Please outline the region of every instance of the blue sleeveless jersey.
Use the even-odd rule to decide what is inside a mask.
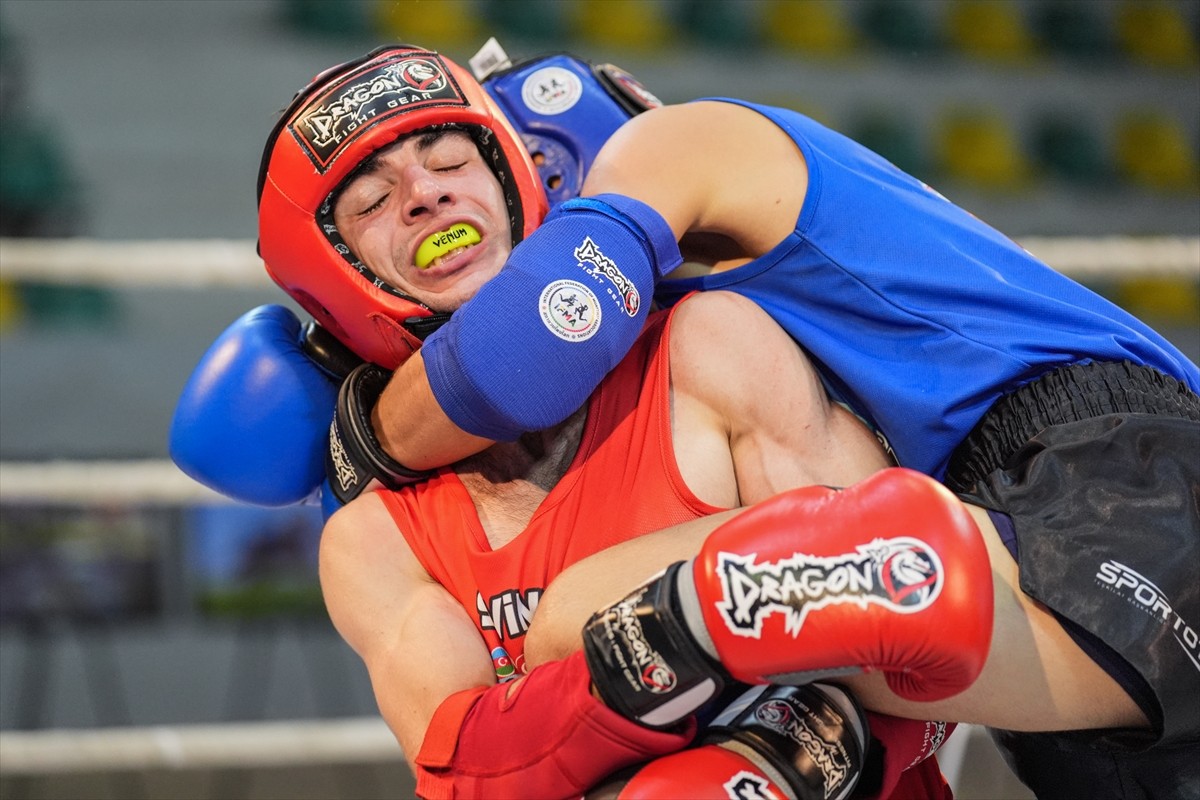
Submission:
[[[759,304],[804,347],[820,371],[830,393],[876,427],[888,440],[901,464],[941,478],[950,455],[997,398],[1059,366],[1088,361],[1125,360],[1154,367],[1200,391],[1200,369],[1141,321],[1031,256],[1017,244],[868,149],[798,113],[720,97],[752,109],[774,121],[796,142],[808,164],[809,186],[795,231],[762,257],[730,271],[660,283],[659,301],[669,305],[694,289],[724,289],[741,293]]]

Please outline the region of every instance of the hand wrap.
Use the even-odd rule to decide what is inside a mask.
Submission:
[[[368,363],[357,367],[343,382],[338,394],[336,410],[329,432],[325,466],[328,482],[336,498],[343,504],[355,498],[372,479],[377,479],[389,490],[428,478],[433,473],[411,470],[391,458],[383,449],[374,431],[370,415],[392,374],[377,365]]]

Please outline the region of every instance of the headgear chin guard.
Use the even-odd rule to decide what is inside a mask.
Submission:
[[[332,196],[345,179],[365,158],[403,135],[429,127],[452,126],[469,132],[498,178],[507,203],[514,245],[535,229],[547,212],[547,202],[537,170],[523,143],[501,111],[470,73],[440,54],[405,45],[382,47],[359,59],[325,70],[297,95],[267,139],[258,181],[259,252],[272,279],[323,326],[361,357],[393,369],[418,349],[424,337],[446,318],[376,277],[345,245],[332,222]]]

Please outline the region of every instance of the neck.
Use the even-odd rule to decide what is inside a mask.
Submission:
[[[479,454],[460,461],[455,469],[471,497],[492,547],[500,547],[524,530],[540,504],[566,472],[578,450],[586,417],[586,409],[581,409],[559,425],[545,431],[525,434],[512,443],[498,443]]]

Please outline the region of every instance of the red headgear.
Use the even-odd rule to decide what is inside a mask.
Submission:
[[[547,202],[537,170],[517,133],[472,75],[442,55],[406,45],[383,47],[361,58],[324,71],[296,96],[267,140],[259,175],[259,252],[272,279],[320,323],[361,357],[392,369],[407,359],[448,315],[438,314],[383,281],[358,260],[342,240],[332,222],[332,201],[339,186],[365,158],[403,135],[428,127],[451,126],[469,132],[499,179],[506,198],[514,246],[538,226],[547,211]]]

